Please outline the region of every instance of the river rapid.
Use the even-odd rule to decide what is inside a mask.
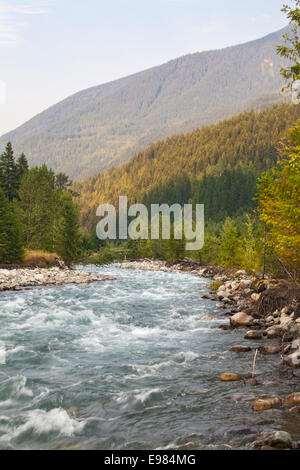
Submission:
[[[223,372],[243,374],[251,373],[253,353],[236,354],[229,351],[232,345],[250,344],[243,337],[243,330],[223,331],[218,326],[228,322],[220,303],[202,299],[207,292],[208,280],[188,274],[119,269],[114,265],[103,268],[85,267],[87,271],[115,276],[118,280],[90,284],[35,288],[18,292],[5,292],[0,294],[0,339],[2,346],[0,357],[0,449],[231,449],[250,448],[260,432],[280,429],[290,432],[295,439],[300,439],[300,417],[290,413],[285,409],[274,409],[258,413],[251,410],[252,399],[265,395],[276,395],[282,397],[297,390],[296,378],[291,378],[291,369],[278,367],[279,357],[259,356],[256,368],[259,385],[253,386],[242,382],[224,383],[218,379]],[[250,346],[262,345],[264,341],[254,342]]]

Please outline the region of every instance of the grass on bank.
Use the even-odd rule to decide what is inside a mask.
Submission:
[[[40,250],[26,250],[25,253],[23,260],[23,264],[26,266],[35,267],[47,268],[48,267],[57,266],[60,258],[58,254],[56,253],[51,253]]]

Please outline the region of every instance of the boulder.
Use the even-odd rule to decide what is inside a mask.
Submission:
[[[234,327],[243,326],[247,326],[251,325],[253,321],[253,317],[249,315],[244,312],[241,312],[234,314],[230,319],[231,326]]]
[[[281,352],[281,347],[279,346],[262,346],[264,347],[260,347],[259,350],[262,354],[270,355],[275,354],[277,354]]]
[[[284,404],[290,405],[294,405],[299,404],[300,406],[300,392],[296,392],[287,396],[284,401]]]
[[[273,408],[280,407],[282,404],[282,400],[277,397],[268,397],[264,398],[259,398],[255,400],[251,408],[255,411],[262,411],[267,410]]]
[[[252,348],[247,346],[234,346],[230,348],[231,353],[232,352],[239,353],[248,352],[252,350]]]
[[[255,442],[253,443],[254,447],[278,449],[290,449],[293,447],[293,443],[292,438],[290,434],[284,431],[273,431],[275,432],[263,433],[262,439]]]
[[[244,337],[246,339],[256,340],[260,340],[263,339],[263,332],[261,331],[255,330],[251,330],[247,332]]]
[[[292,342],[291,347],[292,350],[295,350],[300,349],[300,338],[296,339]]]
[[[241,376],[237,374],[231,373],[225,373],[221,375],[220,380],[225,382],[238,381],[245,381],[244,377]]]
[[[292,444],[293,444],[292,438],[290,434],[284,431],[276,431],[271,437],[269,441],[269,446],[282,449],[287,448],[292,448]]]
[[[258,301],[261,295],[260,293],[253,293],[251,296],[251,300],[255,302]]]
[[[242,276],[246,276],[247,274],[245,270],[238,270],[234,275],[237,277]]]
[[[273,338],[280,337],[282,332],[281,326],[277,325],[275,326],[274,326],[267,328],[266,333],[267,331],[267,337],[271,339]]]
[[[300,350],[297,350],[297,351],[293,353],[288,355],[285,360],[286,363],[291,367],[296,368],[300,368]]]
[[[281,315],[280,320],[280,325],[282,329],[287,330],[289,326],[292,322],[292,318],[290,316],[283,314],[285,315]]]
[[[290,413],[296,414],[300,414],[300,406],[295,406],[291,408],[288,410]]]

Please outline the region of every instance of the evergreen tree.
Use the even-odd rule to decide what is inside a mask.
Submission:
[[[5,264],[21,262],[23,257],[22,239],[20,226],[19,222],[6,197],[2,189],[0,189],[0,262]]]
[[[16,165],[17,177],[17,181],[18,189],[19,189],[23,176],[29,171],[29,167],[28,162],[24,153],[23,152],[17,160]]]
[[[9,201],[11,201],[18,196],[18,191],[17,193],[18,186],[18,182],[17,167],[15,162],[14,155],[11,143],[9,141],[6,146],[5,150],[0,157],[0,185]]]
[[[231,218],[226,218],[222,228],[221,241],[220,248],[221,254],[220,252],[221,263],[225,266],[240,266],[241,242],[241,238],[234,222]]]
[[[60,208],[55,229],[55,249],[57,252],[63,259],[68,266],[73,261],[77,259],[80,239],[79,228],[79,211],[72,199],[72,195],[66,191],[61,193],[60,192],[58,199]]]
[[[55,175],[53,171],[48,169],[44,164],[41,168],[33,167],[26,173],[22,179],[19,194],[20,201],[16,202],[16,209],[22,225],[24,234],[24,240],[27,247],[34,249],[42,249],[52,251],[54,244],[54,224],[56,204],[55,181]]]

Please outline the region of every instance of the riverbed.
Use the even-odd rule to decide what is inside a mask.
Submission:
[[[250,408],[254,399],[263,395],[283,397],[298,390],[297,380],[286,367],[278,367],[279,356],[259,356],[256,367],[257,387],[243,382],[227,383],[220,382],[219,378],[222,373],[250,374],[254,352],[238,354],[229,351],[230,346],[248,344],[241,330],[223,331],[218,327],[229,322],[220,303],[201,298],[208,292],[206,279],[188,274],[120,269],[116,265],[103,268],[91,267],[82,268],[93,273],[107,275],[118,279],[99,283],[36,288],[17,292],[2,292],[0,298],[0,449],[231,449],[252,448],[252,443],[261,432],[276,430],[289,431],[295,440],[300,439],[300,416],[290,414],[286,408],[255,412]],[[262,345],[263,341],[252,341],[250,346]]]

